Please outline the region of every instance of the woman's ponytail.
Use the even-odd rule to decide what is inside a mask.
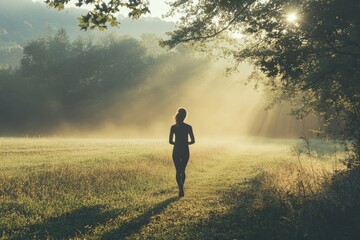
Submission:
[[[186,117],[187,113],[186,109],[182,108],[179,108],[177,113],[175,117],[176,124],[179,125],[181,123],[183,123]]]

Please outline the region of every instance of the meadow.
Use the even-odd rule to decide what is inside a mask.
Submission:
[[[345,156],[341,145],[315,140],[309,145],[300,140],[256,138],[200,139],[192,146],[185,187],[185,197],[179,199],[175,179],[175,171],[171,157],[171,146],[163,139],[89,139],[43,138],[0,138],[0,229],[1,239],[355,239],[360,221],[357,212],[360,208],[356,200],[360,198],[357,174],[341,174],[347,170],[339,160]]]

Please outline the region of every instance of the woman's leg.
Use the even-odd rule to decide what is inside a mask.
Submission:
[[[182,184],[184,185],[186,177],[185,171],[189,158],[189,149],[184,149],[183,153],[182,151],[181,162],[181,166],[180,164],[181,170]]]
[[[179,187],[179,188],[182,187],[183,183],[182,178],[181,172],[182,173],[181,155],[180,154],[178,150],[174,148],[172,156],[173,160],[176,170],[176,180]]]
[[[182,197],[184,196],[184,185],[186,177],[185,170],[186,167],[189,159],[189,149],[187,148],[183,148],[181,152],[180,163],[180,171],[181,183],[181,187],[179,187],[179,196]]]

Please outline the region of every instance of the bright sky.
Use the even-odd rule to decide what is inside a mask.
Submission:
[[[172,2],[175,0],[149,0],[150,4],[151,17],[157,17],[161,18],[163,14],[164,14],[170,9],[166,2]],[[76,0],[71,0],[71,2],[66,6],[71,7],[75,7],[75,4]],[[37,2],[43,2],[43,0],[32,0],[30,1]],[[121,13],[125,15],[126,15],[126,12],[122,11]],[[92,8],[88,7],[86,8],[91,9]],[[170,19],[165,19],[168,20],[172,20]],[[85,8],[87,7],[83,7]]]

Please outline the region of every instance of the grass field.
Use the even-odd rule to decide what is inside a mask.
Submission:
[[[218,140],[200,140],[191,147],[191,155],[187,170],[187,178],[184,198],[178,198],[174,167],[171,158],[171,146],[164,140],[142,139],[127,140],[111,139],[14,138],[0,138],[0,229],[1,239],[286,239],[319,236],[317,232],[306,232],[309,228],[298,221],[298,214],[305,212],[296,210],[303,203],[323,191],[323,182],[342,166],[336,161],[340,151],[323,144],[317,144],[317,152],[323,156],[304,157],[307,150],[296,140],[274,140],[262,138],[230,138]]]

